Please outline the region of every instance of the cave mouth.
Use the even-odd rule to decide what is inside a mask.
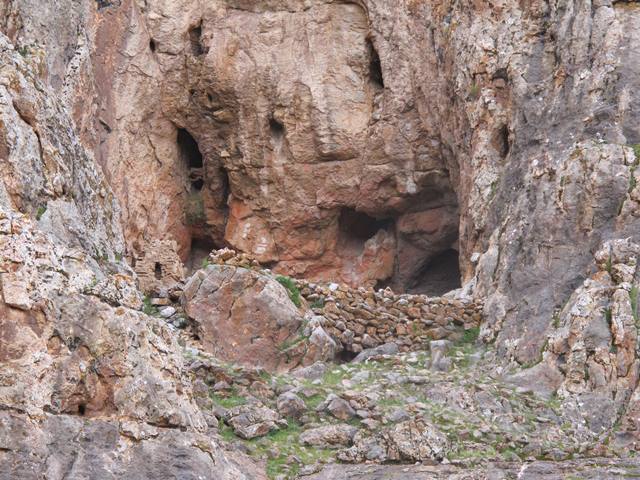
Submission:
[[[202,168],[203,164],[203,158],[198,146],[198,144],[191,134],[185,129],[178,129],[178,133],[177,140],[179,149],[182,156],[189,168]]]
[[[213,250],[219,249],[217,244],[211,238],[203,237],[192,238],[188,259],[185,263],[185,267],[188,273],[191,274],[205,265],[205,261]]]
[[[280,139],[284,137],[285,132],[285,128],[283,124],[272,116],[269,119],[269,127],[272,137],[276,139]]]
[[[429,296],[440,296],[450,291],[461,287],[461,275],[459,265],[459,254],[457,250],[450,248],[430,258],[419,270],[414,276],[407,289],[407,293],[416,294],[421,294]]]
[[[342,235],[349,238],[366,241],[375,235],[380,229],[388,230],[393,223],[392,219],[377,219],[363,212],[359,212],[353,209],[347,208],[343,208],[340,213],[339,222],[339,230]]]
[[[203,157],[200,151],[198,144],[191,134],[186,129],[178,129],[177,142],[179,152],[185,166],[187,167],[189,179],[192,191],[201,191],[204,185],[203,164]]]
[[[158,262],[156,262],[154,268],[154,275],[157,280],[161,280],[162,278],[162,268],[160,263]]]

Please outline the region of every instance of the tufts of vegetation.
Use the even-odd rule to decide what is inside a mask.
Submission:
[[[469,94],[468,98],[471,100],[475,100],[480,97],[480,92],[481,90],[479,85],[475,83],[470,86],[469,90]]]
[[[206,269],[211,263],[208,257],[204,258],[206,259],[203,259],[201,266],[202,269]]]
[[[215,393],[212,393],[211,396],[212,401],[217,405],[226,409],[232,408],[238,406],[246,404],[247,401],[246,398],[233,392],[227,396],[221,396]]]
[[[466,344],[471,344],[476,342],[479,336],[480,330],[480,326],[476,326],[464,331],[462,338],[459,343]]]
[[[35,218],[39,221],[46,211],[47,210],[46,206],[39,206],[36,212],[36,214]]]
[[[283,276],[279,276],[275,279],[287,289],[289,297],[296,307],[301,307],[301,297],[300,292],[295,283],[290,277]]]
[[[324,301],[322,298],[311,303],[310,306],[311,309],[320,309],[324,308]]]
[[[278,349],[283,352],[307,340],[310,337],[300,334],[298,335],[292,339],[287,339],[277,346]]]
[[[153,316],[157,315],[159,313],[157,307],[151,303],[151,299],[147,296],[146,295],[143,299],[143,312],[148,315]]]

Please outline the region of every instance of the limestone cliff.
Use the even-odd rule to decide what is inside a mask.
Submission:
[[[480,337],[502,379],[564,401],[562,417],[589,425],[588,441],[604,445],[604,431],[626,448],[636,448],[639,391],[637,340],[640,225],[640,109],[640,5],[633,1],[598,0],[457,2],[428,0],[55,0],[0,0],[0,341],[0,414],[10,436],[0,432],[0,465],[12,463],[13,478],[82,471],[83,465],[70,467],[45,459],[67,435],[109,438],[99,452],[121,443],[120,456],[99,465],[116,478],[131,474],[154,450],[180,443],[195,475],[237,479],[236,463],[249,479],[262,475],[247,458],[222,451],[206,432],[215,423],[203,407],[183,353],[185,339],[156,314],[156,305],[194,329],[188,342],[233,358],[237,344],[247,345],[242,358],[277,364],[277,342],[296,337],[299,323],[325,359],[351,360],[351,353],[392,340],[427,341],[413,326],[435,321],[422,297],[375,294],[373,289],[389,287],[397,293],[439,295],[455,288],[466,303],[482,306]],[[187,294],[181,294],[182,270],[176,259],[170,285],[164,284],[165,257],[151,254],[158,245],[174,245],[190,277],[214,249],[229,247],[248,254],[269,271],[236,273],[238,278],[261,279],[218,290],[223,282],[206,269],[190,279]],[[281,306],[294,321],[277,323],[281,314],[268,311],[287,298],[270,271],[304,280],[302,304]],[[36,461],[27,459],[28,446],[4,449],[18,433],[40,438]],[[208,311],[218,305],[232,335],[220,332]],[[250,299],[255,283],[271,294],[257,308]],[[260,341],[274,323],[283,328],[265,348]],[[443,332],[457,329],[453,318],[438,314]],[[313,312],[326,320],[304,324]],[[92,419],[88,426],[77,421],[78,414]]]

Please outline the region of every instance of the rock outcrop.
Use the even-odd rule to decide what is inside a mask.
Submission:
[[[558,470],[588,468],[588,461],[567,462],[568,455],[606,455],[639,449],[638,258],[640,254],[640,5],[633,1],[600,0],[459,2],[451,0],[211,0],[203,3],[183,0],[0,0],[0,425],[0,476],[10,478],[63,477],[144,478],[139,467],[160,456],[148,473],[153,477],[262,478],[254,461],[219,448],[218,435],[256,436],[257,459],[300,466],[335,458],[332,451],[303,462],[294,449],[303,424],[309,445],[348,446],[341,458],[353,461],[463,461],[465,446],[510,463],[497,473],[527,475],[522,462],[537,456],[564,462]],[[225,360],[283,370],[306,365],[288,391],[253,374],[235,383],[233,376],[200,361],[207,351]],[[405,384],[426,386],[424,402],[414,398],[390,412],[375,408],[375,387]],[[236,266],[223,260],[198,270],[211,251],[224,246],[243,252]],[[449,403],[458,398],[450,430],[442,431],[423,419],[437,420],[439,403]],[[467,410],[503,421],[497,426],[484,419],[471,431],[454,421]],[[361,351],[357,375],[345,379],[331,361],[347,362]],[[286,455],[261,444],[274,436],[289,442]],[[236,406],[235,389],[252,387],[254,399]],[[365,394],[350,389],[372,378],[378,382]],[[459,475],[458,466],[434,468],[435,475]],[[359,419],[358,432],[337,423]],[[521,430],[510,430],[529,415],[535,418]],[[496,393],[517,398],[516,405],[494,398]],[[530,462],[540,479],[548,465]],[[278,410],[297,418],[287,425]]]
[[[105,478],[148,478],[150,457],[160,479],[188,473],[205,477],[264,478],[247,458],[227,456],[215,441],[205,435],[207,423],[195,400],[178,342],[163,322],[139,311],[142,303],[133,272],[120,258],[124,245],[115,199],[97,166],[76,139],[72,123],[50,89],[37,78],[38,62],[28,61],[0,34],[0,92],[1,138],[0,216],[0,425],[2,478],[80,477]],[[174,465],[169,453],[176,448],[187,460],[184,465]]]

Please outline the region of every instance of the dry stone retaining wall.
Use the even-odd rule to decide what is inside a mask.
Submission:
[[[323,327],[333,337],[341,342],[346,350],[356,353],[392,341],[398,344],[402,350],[409,350],[426,346],[429,341],[444,339],[456,340],[462,337],[463,331],[478,327],[481,321],[481,305],[472,298],[427,297],[423,295],[395,294],[389,289],[375,291],[371,288],[350,289],[345,285],[332,284],[320,285],[297,280],[302,295],[311,305],[313,312],[327,319]]]

